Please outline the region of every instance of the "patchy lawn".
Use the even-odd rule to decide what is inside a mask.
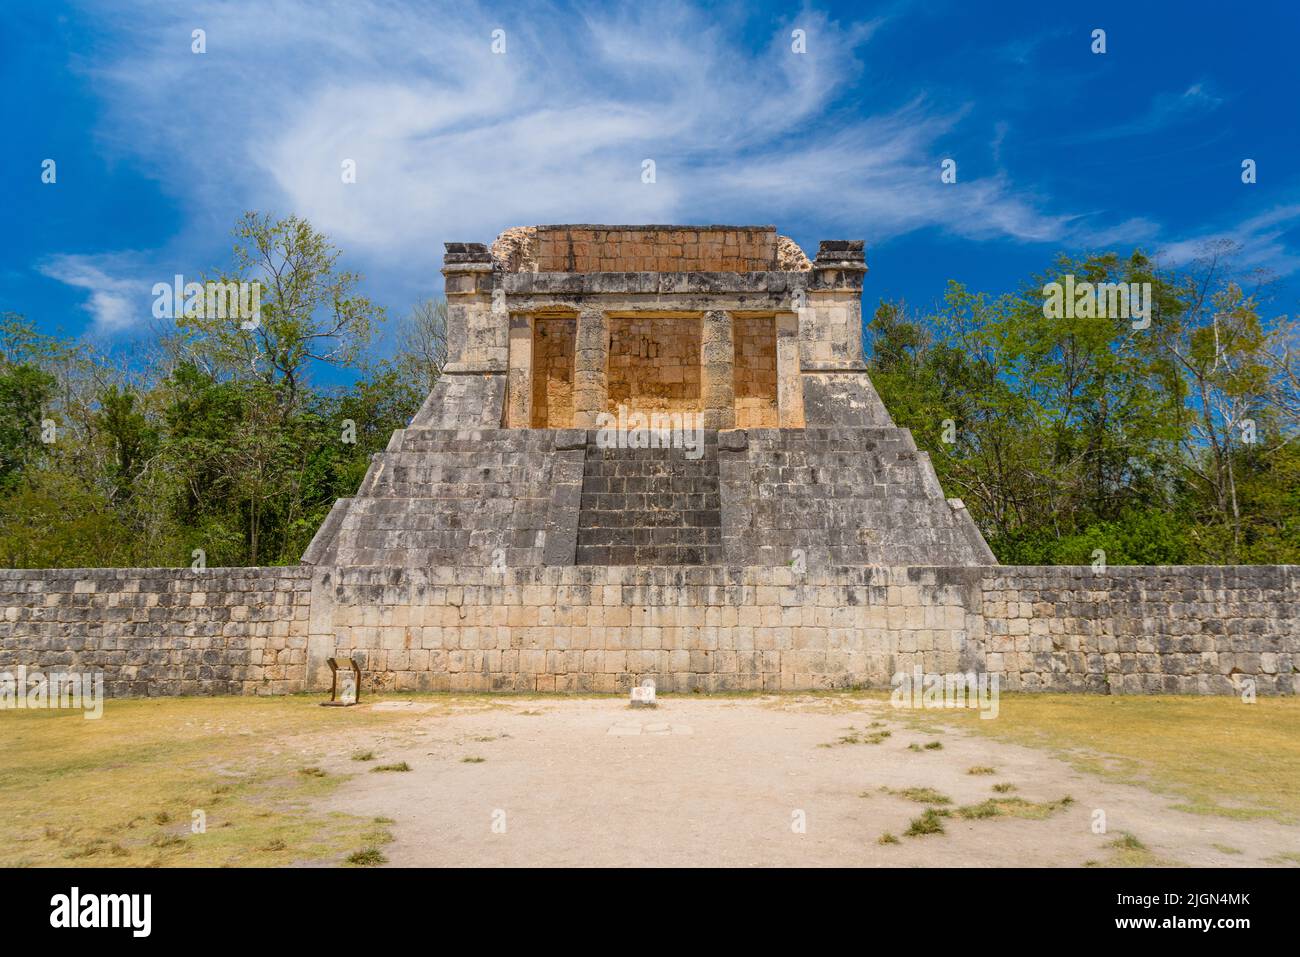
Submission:
[[[351,853],[375,849],[391,839],[382,822],[344,814],[313,814],[308,805],[333,791],[347,776],[321,770],[322,758],[354,753],[357,742],[413,725],[411,713],[318,707],[319,696],[274,698],[220,697],[109,700],[101,720],[87,720],[75,711],[2,711],[0,720],[0,867],[84,864],[95,866],[263,866],[340,862]],[[197,810],[205,818],[201,834],[194,831]]]
[[[74,711],[0,711],[0,866],[183,866],[581,865],[655,863],[684,865],[1067,866],[1295,866],[1300,850],[1300,700],[1269,698],[1251,706],[1228,698],[1002,695],[998,719],[981,721],[975,711],[895,711],[884,692],[768,695],[662,695],[656,712],[633,712],[615,696],[384,695],[349,709],[319,707],[319,696],[137,699],[107,702],[102,720],[87,720]],[[792,808],[807,814],[807,834],[791,832]],[[1111,830],[1098,834],[1091,826],[1097,809],[1104,809]]]
[[[1300,697],[1266,697],[1247,705],[1235,697],[1107,696],[1052,694],[1002,694],[998,718],[983,721],[975,711],[895,711],[900,717],[910,715],[914,724],[943,724],[1056,753],[1083,771],[1117,777],[1181,798],[1180,810],[1240,818],[1271,817],[1284,821],[1300,821]]]

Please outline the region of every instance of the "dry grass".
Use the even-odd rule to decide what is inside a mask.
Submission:
[[[357,853],[357,866],[372,866],[389,836],[376,821],[311,811],[316,801],[353,775],[392,759],[381,742],[438,715],[519,708],[523,696],[405,695],[372,698],[359,708],[320,708],[317,697],[136,699],[107,702],[103,720],[87,721],[79,713],[0,710],[0,866],[275,866],[305,863],[338,864]],[[1187,810],[1240,817],[1300,818],[1300,698],[1265,698],[1250,706],[1231,698],[1003,694],[997,720],[980,720],[973,711],[890,712],[888,717],[915,733],[934,734],[933,724],[1051,751],[1084,769],[1178,796]],[[843,693],[758,697],[760,707],[834,714],[861,713],[863,702],[885,696]],[[1038,816],[1052,811],[999,793],[977,813],[988,816]],[[1145,848],[1114,846],[1108,864],[1137,864],[1155,859]],[[931,808],[909,828],[909,836],[942,832],[942,817]],[[883,725],[849,728],[859,744],[879,744]],[[372,711],[371,704],[388,699],[420,704],[420,710]],[[193,833],[191,826],[196,809],[206,814],[206,832]],[[994,774],[995,769],[976,765],[967,774]],[[1276,862],[1296,863],[1283,853]]]
[[[1268,697],[1248,706],[1235,697],[1111,696],[1043,694],[1003,694],[997,719],[982,721],[974,711],[925,711],[924,717],[1009,742],[1052,750],[1084,771],[1128,780],[1183,799],[1181,810],[1240,818],[1269,817],[1289,822],[1300,819],[1300,697]]]
[[[317,696],[268,698],[240,697],[109,700],[101,720],[88,720],[71,711],[3,711],[0,720],[0,866],[272,866],[299,863],[338,863],[350,852],[375,848],[391,838],[364,819],[310,813],[308,803],[337,787],[348,776],[318,767],[332,757],[348,761],[357,737],[413,726],[417,714],[319,707]],[[446,707],[472,707],[475,703],[442,699]],[[204,831],[195,833],[196,810],[202,812]]]

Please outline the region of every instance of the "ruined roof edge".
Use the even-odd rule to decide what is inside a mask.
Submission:
[[[495,270],[513,273],[539,271],[537,241],[539,231],[562,230],[595,230],[641,232],[658,231],[698,231],[767,232],[774,235],[774,255],[770,270],[793,272],[810,271],[814,264],[799,245],[790,237],[778,234],[774,225],[737,226],[721,225],[663,225],[555,224],[511,227],[502,231],[491,244],[491,259]]]

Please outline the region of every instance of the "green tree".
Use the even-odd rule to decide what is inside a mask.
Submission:
[[[44,371],[27,364],[19,364],[0,369],[0,484],[10,484],[43,453],[42,424],[44,406],[54,397],[56,385],[55,378]]]
[[[249,211],[236,225],[233,270],[216,281],[256,282],[261,286],[260,313],[255,321],[237,316],[179,317],[177,323],[197,341],[195,346],[209,350],[219,366],[230,367],[275,388],[283,410],[294,409],[304,385],[309,364],[316,362],[343,367],[355,364],[372,338],[374,324],[383,321],[385,311],[357,292],[362,276],[339,268],[340,251],[307,221],[293,216],[281,220]]]

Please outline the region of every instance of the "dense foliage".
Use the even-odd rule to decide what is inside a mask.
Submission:
[[[992,298],[950,283],[943,305],[933,315],[911,316],[901,304],[881,303],[869,325],[872,379],[898,424],[912,428],[919,446],[930,453],[946,493],[963,499],[1001,562],[1023,564],[1294,563],[1300,561],[1300,449],[1297,445],[1297,327],[1282,319],[1265,324],[1258,315],[1261,287],[1248,294],[1230,270],[1232,249],[1218,246],[1183,271],[1163,271],[1141,253],[1060,260],[1049,275],[1037,277],[1019,291]],[[1150,325],[1123,318],[1047,318],[1043,286],[1068,275],[1080,282],[1134,282],[1151,284]]]
[[[374,452],[384,449],[393,430],[406,426],[441,368],[445,306],[423,303],[400,325],[395,356],[381,361],[370,355],[374,334],[385,322],[384,312],[355,291],[361,278],[337,268],[338,251],[308,224],[295,218],[277,221],[249,214],[239,223],[233,269],[220,279],[263,281],[260,322],[248,331],[236,320],[183,315],[158,329],[149,350],[120,361],[100,353],[87,341],[63,341],[42,335],[25,318],[8,313],[0,323],[0,567],[180,566],[201,558],[210,566],[296,563],[336,498],[354,493]],[[349,388],[313,387],[310,374],[323,363],[346,368],[357,377]]]

